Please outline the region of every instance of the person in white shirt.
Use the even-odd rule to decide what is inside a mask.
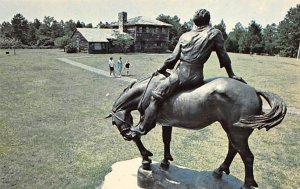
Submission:
[[[110,77],[113,73],[114,78],[115,76],[116,78],[114,70],[115,64],[113,60],[113,56],[112,58],[111,56],[108,63],[110,71]]]

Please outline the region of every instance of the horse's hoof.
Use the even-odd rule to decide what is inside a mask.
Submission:
[[[252,187],[248,187],[243,185],[243,187],[242,185],[240,189],[254,189],[254,187],[250,186]]]
[[[171,161],[173,161],[173,157],[170,155],[166,155],[164,159]]]
[[[147,153],[147,156],[153,156],[153,152],[152,154],[149,150]]]
[[[223,173],[217,170],[214,170],[213,173],[213,177],[217,179],[220,179],[222,177]]]
[[[228,176],[230,174],[230,170],[229,169],[225,169],[224,171]]]
[[[254,189],[254,187],[258,187],[258,185],[255,180],[250,180],[252,181],[246,181],[245,184],[240,188],[243,189]]]
[[[171,164],[167,161],[165,161],[163,160],[160,165],[160,167],[164,170],[168,170],[170,165]]]

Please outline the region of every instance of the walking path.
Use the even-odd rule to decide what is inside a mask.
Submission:
[[[91,72],[107,77],[111,77],[109,73],[110,72],[105,71],[89,66],[83,64],[75,61],[70,60],[66,58],[56,58],[59,60],[65,63],[69,64],[73,66],[78,67]],[[292,107],[288,107],[287,112],[287,113],[291,114],[300,115],[300,109],[299,109]],[[131,83],[132,82],[136,81],[136,79],[128,77],[118,77],[114,78],[116,79],[127,82]],[[262,107],[267,110],[270,109],[270,108],[266,106]]]
[[[94,73],[107,77],[111,77],[109,73],[110,72],[105,71],[89,66],[83,64],[75,61],[70,60],[66,58],[56,58],[59,60],[65,63],[75,66]],[[121,80],[127,82],[131,83],[132,82],[137,80],[129,77],[116,77],[115,79]]]

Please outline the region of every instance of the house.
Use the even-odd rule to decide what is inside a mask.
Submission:
[[[105,53],[118,51],[120,49],[118,49],[112,45],[111,40],[112,40],[116,38],[116,32],[123,33],[116,29],[109,29],[89,28],[77,28],[77,29],[74,33],[71,38],[71,43],[75,46],[77,47],[77,51],[79,52],[98,53]],[[133,39],[129,34],[125,34],[128,38]]]
[[[122,31],[131,35],[134,39],[134,46],[132,50],[135,52],[163,52],[167,51],[168,47],[169,37],[169,30],[172,25],[159,21],[155,19],[151,19],[143,16],[134,17],[136,18],[127,19],[127,12],[120,12],[118,15],[118,23],[112,23],[112,27],[116,29],[117,28]]]
[[[147,18],[142,16],[134,17],[136,18],[127,19],[127,12],[120,12],[118,15],[118,22],[111,23],[109,29],[99,28],[77,28],[77,31],[72,35],[71,40],[73,44],[77,47],[78,51],[84,51],[90,53],[102,53],[117,52],[120,50],[113,46],[111,41],[115,38],[115,32],[117,31],[122,34],[125,34],[133,39],[134,43],[130,49],[131,52],[163,52],[167,51],[168,47],[169,37],[169,30],[172,25],[153,19]]]

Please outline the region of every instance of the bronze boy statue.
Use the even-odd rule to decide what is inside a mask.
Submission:
[[[210,56],[212,51],[216,51],[220,64],[220,68],[225,67],[227,73],[229,77],[240,81],[245,82],[242,78],[235,75],[232,69],[230,59],[224,46],[224,40],[221,32],[217,29],[210,27],[210,12],[204,9],[196,10],[193,20],[196,26],[196,29],[183,34],[180,38],[170,58],[167,59],[162,67],[156,72],[161,73],[165,73],[167,69],[173,69],[179,59],[180,62],[175,71],[168,77],[160,83],[154,91],[152,91],[151,98],[149,106],[145,110],[143,117],[142,115],[141,121],[137,126],[132,128],[131,131],[132,138],[148,133],[156,125],[157,113],[158,108],[164,100],[179,90],[196,87],[203,84],[203,69],[204,65]]]

